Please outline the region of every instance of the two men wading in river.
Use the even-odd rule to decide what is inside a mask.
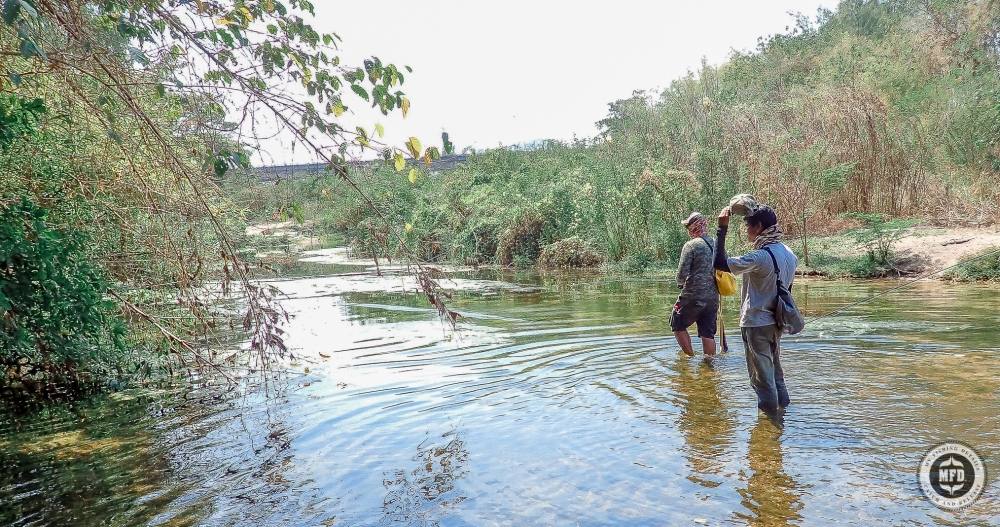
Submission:
[[[760,205],[749,196],[744,195],[735,197],[729,208],[725,208],[719,213],[717,237],[714,254],[714,268],[742,276],[740,322],[750,382],[757,395],[759,408],[771,416],[779,416],[790,403],[780,357],[780,341],[782,333],[775,315],[778,304],[778,279],[791,290],[798,259],[782,241],[782,233],[775,211],[766,205]],[[725,244],[731,211],[743,214],[748,236],[754,250],[742,256],[730,258],[726,255]]]
[[[677,277],[677,283],[681,291],[672,311],[670,323],[675,336],[683,352],[689,356],[694,356],[691,338],[687,328],[696,322],[698,334],[701,340],[706,362],[711,363],[715,356],[716,350],[715,339],[719,298],[713,265],[714,240],[706,236],[708,221],[700,212],[693,212],[687,219],[681,222],[687,229],[691,239],[684,245],[681,253]]]

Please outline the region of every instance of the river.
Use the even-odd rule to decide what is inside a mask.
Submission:
[[[811,323],[804,333],[784,341],[783,356],[792,403],[782,429],[757,415],[731,301],[727,309],[730,350],[711,367],[681,355],[667,330],[667,310],[677,292],[670,282],[594,275],[468,274],[442,284],[460,289],[449,305],[464,315],[454,332],[440,321],[422,296],[406,292],[407,278],[346,274],[279,280],[289,314],[288,343],[299,357],[291,373],[267,395],[220,396],[215,390],[192,388],[126,391],[17,416],[0,416],[0,524],[9,525],[827,525],[997,525],[1000,508],[1000,312],[1000,288],[927,282],[884,295],[896,283],[798,280],[794,291],[801,306],[812,317],[873,295],[873,302]],[[919,459],[933,444],[956,439],[973,446],[986,461],[989,478],[985,492],[975,505],[958,513],[938,509],[922,496],[916,477]]]

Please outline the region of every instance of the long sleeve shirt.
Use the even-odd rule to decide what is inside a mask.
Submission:
[[[775,324],[774,314],[777,300],[776,270],[770,256],[762,248],[738,257],[728,257],[725,249],[726,227],[719,226],[713,264],[716,269],[730,272],[742,276],[741,293],[740,327],[757,327]],[[784,243],[774,243],[767,246],[775,256],[783,282],[787,287],[791,288],[798,259]]]
[[[718,291],[715,281],[713,265],[714,240],[706,236],[689,240],[682,248],[677,276],[677,283],[681,291],[681,298],[685,300],[692,300],[709,302],[717,299]]]

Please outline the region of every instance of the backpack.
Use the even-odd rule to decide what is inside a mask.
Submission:
[[[715,270],[715,280],[719,294],[723,296],[732,296],[736,294],[737,290],[735,275],[729,272],[719,270]],[[714,248],[704,236],[701,239],[707,243],[714,254]]]
[[[783,284],[780,278],[780,272],[778,264],[774,255],[767,245],[762,248],[770,255],[775,269],[777,292],[777,299],[775,311],[775,321],[778,328],[784,333],[793,335],[801,332],[806,322],[796,306],[789,290]]]

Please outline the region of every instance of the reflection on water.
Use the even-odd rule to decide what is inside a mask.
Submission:
[[[750,434],[747,455],[747,473],[745,488],[739,490],[743,505],[746,511],[737,511],[735,516],[745,520],[749,526],[774,526],[797,525],[801,517],[798,513],[802,506],[796,482],[784,470],[781,442],[782,428],[768,417],[760,416]]]
[[[921,497],[914,473],[925,450],[948,438],[976,446],[992,474],[1000,474],[1000,303],[997,289],[929,283],[884,296],[891,283],[798,282],[795,294],[812,317],[875,294],[873,303],[811,324],[804,334],[785,340],[783,354],[793,401],[781,429],[757,414],[739,338],[712,368],[680,354],[667,327],[668,308],[677,294],[669,283],[609,279],[601,276],[464,276],[453,306],[465,315],[457,332],[448,332],[421,298],[390,277],[370,282],[355,274],[342,278],[302,279],[277,283],[290,293],[288,341],[310,373],[289,376],[279,395],[224,398],[202,389],[127,392],[0,419],[0,525],[732,525],[992,525],[1000,508],[1000,491],[993,475],[980,502],[960,513],[941,512]],[[503,281],[542,288],[498,286]]]
[[[679,397],[680,414],[677,425],[685,440],[684,456],[691,468],[691,474],[686,477],[695,484],[714,488],[722,484],[726,468],[723,462],[726,453],[732,451],[737,423],[726,397],[722,392],[720,372],[702,362],[693,362],[686,357],[679,355],[674,360],[673,369],[676,373],[671,383]]]
[[[384,513],[379,525],[415,526],[439,525],[436,519],[444,515],[445,510],[462,503],[465,498],[460,495],[454,495],[456,480],[464,476],[469,453],[461,439],[450,433],[443,438],[449,440],[443,445],[420,445],[414,460],[416,467],[409,471],[399,470],[386,474],[383,484],[387,490],[383,506]]]

